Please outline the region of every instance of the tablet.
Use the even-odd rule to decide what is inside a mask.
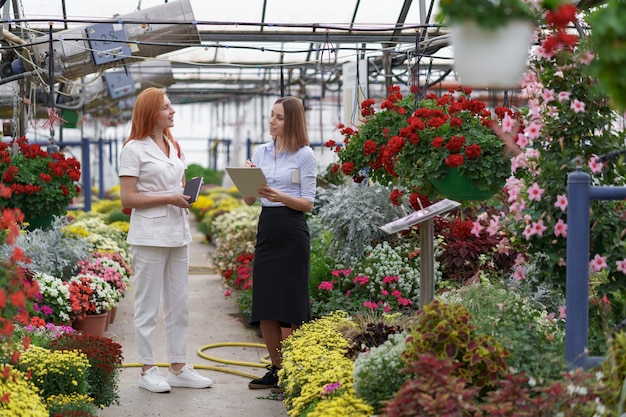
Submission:
[[[267,181],[260,167],[227,167],[226,170],[228,174],[239,191],[244,196],[250,196],[259,197],[257,190],[260,187],[267,184]]]

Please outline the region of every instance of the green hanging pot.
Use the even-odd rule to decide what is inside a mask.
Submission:
[[[457,169],[451,169],[445,177],[441,179],[432,179],[430,180],[435,189],[447,198],[452,200],[461,201],[476,201],[485,200],[491,198],[494,193],[489,190],[483,190],[475,188],[469,178],[463,177]]]
[[[27,230],[32,231],[36,229],[40,229],[44,230],[50,227],[54,220],[54,215],[50,213],[47,213],[40,216],[31,218],[26,218],[25,221],[28,222]]]

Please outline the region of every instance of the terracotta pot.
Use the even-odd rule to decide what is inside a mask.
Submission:
[[[114,323],[116,315],[117,309],[117,305],[110,310],[109,311],[109,323]]]
[[[108,313],[101,314],[89,314],[83,319],[73,321],[73,327],[76,331],[80,331],[86,333],[98,336],[103,336],[109,319]]]
[[[473,87],[512,89],[520,87],[520,79],[526,69],[532,40],[533,26],[529,21],[518,20],[511,22],[505,26],[490,30],[479,26],[474,21],[468,21],[451,27],[452,44],[454,51],[454,66],[462,84]]]

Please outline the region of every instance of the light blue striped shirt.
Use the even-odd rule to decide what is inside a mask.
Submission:
[[[317,164],[311,147],[307,146],[302,147],[294,153],[290,152],[281,152],[275,159],[275,143],[273,141],[259,146],[254,150],[251,161],[257,166],[261,168],[267,180],[269,186],[279,191],[294,197],[303,197],[314,203],[316,188]],[[261,197],[262,206],[269,207],[284,206],[284,204],[277,202],[272,202]]]

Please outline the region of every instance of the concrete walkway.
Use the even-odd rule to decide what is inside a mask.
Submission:
[[[100,417],[190,417],[194,416],[213,417],[269,417],[288,416],[283,403],[267,390],[250,390],[247,386],[251,376],[262,376],[267,372],[262,363],[267,353],[264,347],[236,346],[219,347],[201,351],[206,355],[237,362],[241,361],[259,364],[255,367],[213,362],[198,355],[198,351],[207,345],[228,342],[263,344],[257,330],[246,325],[240,316],[235,298],[225,298],[221,277],[211,270],[209,261],[212,247],[202,243],[203,236],[196,232],[192,244],[189,283],[190,313],[190,328],[188,350],[188,362],[194,365],[199,373],[212,379],[215,383],[211,388],[200,390],[174,387],[170,393],[160,394],[151,393],[137,386],[140,375],[139,367],[129,365],[137,364],[137,355],[134,342],[134,331],[132,323],[133,301],[132,296],[133,288],[119,306],[114,323],[109,326],[106,335],[122,345],[125,365],[120,376],[120,405],[108,407],[100,412]],[[155,347],[158,361],[165,362],[165,347],[161,320],[157,329]],[[237,375],[219,370],[231,370],[248,376]],[[192,233],[196,228],[192,222]],[[161,368],[163,374],[167,368]]]

